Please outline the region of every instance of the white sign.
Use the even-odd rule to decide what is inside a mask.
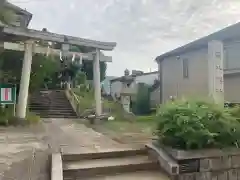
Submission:
[[[12,101],[12,88],[1,88],[1,100],[4,101]]]
[[[130,96],[121,96],[122,102],[123,107],[125,111],[130,112]]]

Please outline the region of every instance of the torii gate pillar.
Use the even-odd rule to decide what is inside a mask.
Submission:
[[[100,116],[102,113],[102,108],[101,97],[101,93],[100,76],[100,50],[98,49],[96,49],[96,52],[93,64],[93,68],[94,84],[95,96],[96,112],[96,116]]]
[[[25,50],[23,62],[22,67],[21,78],[20,85],[20,89],[19,94],[17,107],[16,112],[16,117],[20,119],[24,119],[26,116],[26,111],[28,99],[28,95],[30,79],[31,68],[33,51],[33,46],[34,42],[31,40],[29,40],[25,42]]]

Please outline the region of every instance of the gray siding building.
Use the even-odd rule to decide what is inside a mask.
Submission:
[[[209,67],[208,63],[209,59],[209,43],[213,41],[217,41],[223,44],[223,49],[224,86],[224,97],[225,101],[236,103],[240,103],[240,23],[238,23],[222,30],[185,45],[167,53],[161,55],[156,58],[158,64],[160,75],[160,103],[163,103],[168,100],[170,96],[183,97],[191,96],[200,97],[205,97],[209,95]]]
[[[29,27],[28,26],[32,18],[32,14],[26,10],[19,7],[11,3],[7,2],[4,5],[6,8],[13,12],[13,17],[12,21],[13,20],[10,24],[13,26],[25,27]]]

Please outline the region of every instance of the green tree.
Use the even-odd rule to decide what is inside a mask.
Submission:
[[[83,61],[83,64],[82,71],[86,73],[87,79],[88,80],[93,80],[93,62],[91,61]],[[100,62],[100,79],[101,81],[105,79],[106,75],[107,65],[105,62]]]
[[[78,72],[75,78],[75,83],[78,85],[87,83],[86,82],[86,74],[85,73],[80,71],[81,72]]]
[[[83,62],[81,70],[86,73],[87,80],[93,80],[93,61],[91,61],[83,60]],[[104,62],[100,62],[100,79],[101,81],[105,79],[107,67],[107,64]],[[71,51],[76,52],[84,52],[82,51],[84,50],[79,48],[81,47],[73,46],[70,48]]]
[[[33,61],[31,74],[30,85],[30,91],[34,91],[38,89],[43,87],[45,85],[49,86],[53,86],[59,83],[58,80],[57,75],[60,70],[60,64],[57,60],[52,57],[51,56],[47,57],[43,55],[38,54],[33,57]]]
[[[33,56],[32,68],[31,72],[30,85],[30,92],[31,92],[39,88],[43,87],[44,84],[46,79],[51,80],[53,85],[58,83],[58,79],[57,77],[60,70],[60,64],[58,60],[51,56],[47,57],[45,55],[37,54]],[[19,84],[20,82],[22,66],[23,56],[24,56],[23,52],[13,51],[4,51],[0,56],[0,67],[1,71],[0,76],[0,81],[2,82]]]

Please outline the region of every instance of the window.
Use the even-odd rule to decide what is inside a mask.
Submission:
[[[183,78],[188,78],[189,77],[188,64],[188,59],[184,58],[183,61]]]

